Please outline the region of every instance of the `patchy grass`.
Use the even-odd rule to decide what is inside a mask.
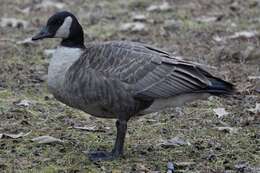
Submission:
[[[253,30],[260,31],[260,3],[253,0],[246,1],[238,0],[233,3],[223,0],[215,1],[211,0],[189,1],[177,0],[168,2],[172,7],[170,11],[152,12],[146,12],[147,7],[153,3],[149,0],[133,1],[121,1],[117,0],[109,1],[63,1],[66,5],[65,9],[72,11],[80,18],[86,33],[86,41],[126,40],[145,42],[172,52],[177,52],[188,59],[215,67],[215,69],[210,69],[213,73],[235,84],[240,94],[235,97],[225,99],[213,97],[206,101],[199,101],[188,105],[181,109],[172,109],[160,113],[133,119],[130,123],[126,141],[124,158],[118,160],[94,163],[89,160],[84,152],[98,149],[110,150],[113,145],[116,130],[114,126],[114,120],[97,119],[77,110],[72,109],[55,100],[48,92],[46,88],[46,81],[40,77],[47,75],[48,58],[43,55],[43,49],[52,48],[58,44],[58,40],[47,40],[35,45],[20,45],[15,43],[33,35],[57,9],[51,7],[47,9],[37,9],[32,0],[14,1],[2,0],[0,8],[0,16],[13,17],[26,20],[30,23],[29,28],[19,28],[1,27],[0,34],[0,133],[30,133],[26,136],[17,139],[5,138],[0,139],[0,172],[45,172],[49,173],[58,172],[150,172],[155,171],[166,172],[167,162],[171,161],[176,164],[176,171],[181,172],[199,172],[204,173],[213,172],[217,173],[226,172],[250,172],[254,173],[260,171],[259,142],[260,138],[259,133],[260,122],[259,115],[248,111],[260,102],[259,94],[254,91],[257,86],[257,81],[248,79],[248,76],[259,76],[259,54],[245,54],[249,46],[255,51],[259,49],[259,35],[248,39],[227,40],[223,42],[214,41],[213,36],[225,37],[244,30]],[[132,22],[131,13],[143,13],[148,15],[146,23],[149,32],[123,32],[118,29],[123,22]],[[31,139],[42,135],[48,135],[64,140],[63,144],[35,144]],[[187,141],[191,144],[166,148],[160,146],[161,142],[178,136]],[[108,129],[104,132],[88,132],[72,128],[76,125],[94,125],[102,129]],[[213,108],[224,107],[230,114],[220,119],[214,115]],[[220,18],[216,21],[203,23],[196,21],[197,17],[214,15]],[[222,132],[215,128],[225,126],[238,129],[237,133]],[[22,107],[14,104],[24,99],[28,100],[32,103],[27,107]],[[20,10],[31,6],[29,14]],[[183,167],[183,162],[191,163]],[[152,2],[161,4],[158,0]]]

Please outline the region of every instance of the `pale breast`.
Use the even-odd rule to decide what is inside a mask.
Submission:
[[[78,48],[58,47],[54,53],[52,58],[51,59],[48,70],[48,88],[51,93],[57,98],[60,98],[57,100],[64,101],[59,99],[66,99],[69,94],[64,91],[64,86],[65,76],[67,71],[70,67],[81,55],[83,51],[82,49]]]
[[[109,112],[103,108],[103,107],[98,104],[92,103],[94,104],[87,105],[82,96],[78,95],[78,93],[72,90],[71,91],[69,86],[64,86],[67,85],[65,81],[66,74],[68,70],[72,65],[74,62],[78,60],[83,52],[83,50],[78,48],[77,48],[58,47],[53,56],[50,62],[50,64],[48,70],[48,87],[49,91],[53,94],[56,99],[62,102],[67,105],[84,111],[85,112],[95,116],[102,117],[110,118],[114,118],[114,115]]]
[[[63,88],[64,78],[65,80],[65,75],[70,66],[80,57],[82,53],[82,49],[78,48],[58,47],[54,53],[52,58],[51,59],[48,70],[48,86],[52,93],[52,90],[57,91],[58,91]]]

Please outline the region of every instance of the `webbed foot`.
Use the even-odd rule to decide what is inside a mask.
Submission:
[[[116,124],[117,130],[117,135],[114,147],[112,151],[113,152],[100,151],[92,152],[88,153],[90,160],[95,161],[100,161],[113,160],[118,158],[123,155],[123,149],[124,143],[127,127],[127,121],[117,120]]]

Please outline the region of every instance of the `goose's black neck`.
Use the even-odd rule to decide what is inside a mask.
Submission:
[[[84,42],[84,38],[83,37],[81,38],[72,38],[68,37],[70,38],[64,39],[62,40],[60,44],[61,44],[61,46],[73,48],[85,48]]]
[[[78,22],[74,16],[73,17],[74,19],[71,25],[70,29],[70,33],[68,37],[69,38],[65,38],[61,41],[61,45],[66,47],[77,48],[85,48],[84,41],[84,33],[82,27]]]

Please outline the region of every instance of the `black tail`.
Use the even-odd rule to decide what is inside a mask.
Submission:
[[[235,90],[235,89],[234,85],[221,79],[214,77],[210,77],[212,78],[209,78],[212,84],[212,85],[207,87],[208,92],[212,94],[217,96],[221,96],[224,95],[222,96],[230,95],[234,94]]]
[[[204,91],[205,91],[213,95],[220,96],[226,96],[234,94],[236,90],[234,85],[230,83],[219,78],[213,76],[209,73],[201,69],[204,75],[209,79],[211,83]]]

